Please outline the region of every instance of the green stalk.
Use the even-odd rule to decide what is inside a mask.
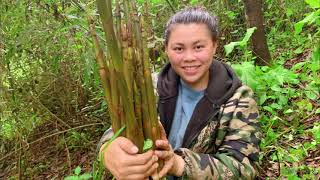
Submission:
[[[115,111],[116,115],[115,113],[114,119],[112,119],[112,124],[119,124],[119,126],[114,127],[112,126],[113,131],[115,132],[119,130],[119,128],[120,128],[126,124],[123,124],[123,121],[120,116],[121,109],[120,106],[120,99],[118,89],[117,81],[116,76],[116,72],[111,62],[109,68],[110,74],[109,79],[111,87],[111,92],[112,96],[111,97],[112,103],[109,105],[113,107],[111,108],[116,110]],[[109,62],[111,61],[109,58]]]
[[[142,50],[142,35],[141,35],[139,19],[135,4],[135,1],[129,1],[128,3],[129,9],[131,13],[130,12],[131,19],[132,17],[133,27],[134,35],[135,35],[134,39],[136,42],[138,50]],[[129,0],[125,0],[127,1]]]
[[[135,82],[134,83],[134,87],[133,85],[134,91],[134,102],[135,110],[136,120],[139,126],[139,130],[142,134],[143,133],[142,118],[142,106],[141,95]],[[144,136],[145,138],[145,133]]]
[[[115,1],[116,7],[115,13],[116,15],[114,27],[111,4],[113,0],[97,0],[97,6],[102,22],[103,29],[105,33],[108,53],[109,65],[107,74],[103,71],[105,82],[109,83],[108,103],[112,112],[112,124],[116,124],[113,129],[115,133],[122,125],[126,125],[126,133],[124,135],[136,144],[141,153],[144,141],[144,137],[154,140],[159,138],[158,127],[158,119],[157,121],[155,98],[153,91],[149,60],[149,55],[147,49],[147,41],[142,39],[148,36],[141,31],[141,26],[137,11],[136,6],[134,1],[125,0],[120,5],[119,1]],[[120,12],[124,12],[124,22],[122,21]]]
[[[115,11],[115,15],[116,25],[115,23],[116,31],[115,29],[116,33],[116,38],[118,39],[117,43],[118,41],[118,47],[121,47],[121,44],[119,40],[121,36],[121,17],[120,6],[120,2],[118,1],[115,2],[116,6]],[[123,49],[118,49],[120,50],[120,54],[122,54],[121,50]]]
[[[141,40],[142,38],[140,30],[139,18],[134,4],[133,1],[126,0],[125,3],[126,7],[124,7],[130,11],[129,17],[130,16],[132,20],[131,22],[133,33],[132,32],[133,37],[133,45],[136,50],[135,57],[135,65],[136,73],[137,87],[141,93],[141,101],[142,121],[143,131],[145,138],[148,138],[154,140],[152,137],[152,127],[149,121],[150,117],[147,100],[146,95],[147,97],[147,90],[145,84],[145,80],[143,74],[143,64],[142,57],[143,59],[142,52],[143,54],[142,46],[142,42]]]
[[[97,4],[98,12],[99,13],[102,20],[103,29],[106,34],[106,40],[110,56],[112,57],[112,62],[114,66],[117,71],[121,71],[122,69],[122,60],[120,51],[114,30],[113,25],[112,6],[111,7],[112,1],[113,0],[97,0]]]
[[[132,48],[128,47],[129,41],[129,37],[128,39],[129,34],[124,24],[123,26],[122,24],[121,31],[122,46],[123,56],[124,69],[123,71],[128,89],[130,98],[131,97],[133,97],[133,65],[132,60],[133,62],[132,53]]]
[[[110,64],[113,64],[116,76],[112,76],[117,79],[117,83],[122,97],[128,97],[128,87],[126,87],[126,85],[123,73],[123,63],[122,56],[120,53],[120,47],[118,46],[118,42],[115,35],[114,31],[112,14],[112,10],[111,3],[112,5],[112,0],[97,0],[97,3],[98,11],[101,17],[104,31],[106,35],[106,39],[108,51],[111,59]],[[126,103],[125,107],[128,107],[128,111],[134,109],[128,104],[133,104],[131,103]]]
[[[101,83],[104,90],[105,98],[108,103],[110,111],[110,115],[111,119],[116,119],[117,112],[114,107],[111,94],[111,87],[110,80],[107,78],[110,77],[110,73],[108,67],[106,63],[105,56],[98,40],[95,28],[95,24],[92,17],[89,17],[88,19],[90,27],[90,32],[92,36],[95,46],[95,50],[96,60],[99,67],[99,74],[101,79]],[[116,129],[120,129],[121,125],[119,121],[112,121],[112,127]]]
[[[152,135],[152,140],[155,140],[160,138],[160,132],[156,130],[158,130],[158,123],[156,107],[156,98],[154,94],[154,89],[151,76],[149,58],[149,52],[147,46],[147,31],[142,27],[146,27],[146,23],[145,25],[144,22],[143,17],[141,17],[141,23],[143,46],[143,62],[144,76],[146,88],[147,104],[148,104],[149,116],[151,125]]]

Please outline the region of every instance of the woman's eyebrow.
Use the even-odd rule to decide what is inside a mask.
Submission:
[[[198,40],[194,42],[193,41],[193,45],[200,43],[202,43],[206,41],[204,40]]]
[[[180,46],[184,46],[184,44],[179,42],[175,42],[174,44],[173,42],[173,45]]]
[[[195,45],[199,43],[204,43],[207,41],[203,40],[197,40],[191,43],[193,44],[191,45]],[[179,42],[175,42],[171,44],[174,46],[183,46],[186,44]]]

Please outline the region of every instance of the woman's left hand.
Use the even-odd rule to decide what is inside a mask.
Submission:
[[[167,174],[172,175],[179,177],[182,176],[184,168],[185,163],[181,156],[175,154],[173,150],[166,137],[165,131],[164,130],[162,126],[161,127],[161,140],[156,140],[155,144],[156,144],[155,156],[156,154],[160,160],[161,159],[162,159],[164,163],[162,168],[159,173],[159,177],[161,178],[167,175]]]

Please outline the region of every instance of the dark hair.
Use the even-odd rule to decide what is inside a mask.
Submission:
[[[206,24],[211,33],[212,38],[215,42],[218,38],[218,20],[216,16],[210,14],[208,11],[201,7],[189,7],[174,14],[167,22],[164,34],[165,44],[167,46],[170,35],[172,28],[173,25],[178,24],[184,24],[197,23],[197,24],[201,23]]]

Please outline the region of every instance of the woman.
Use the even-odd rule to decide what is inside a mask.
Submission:
[[[158,107],[161,123],[164,129],[162,139],[156,141],[157,150],[147,152],[143,154],[138,154],[138,149],[127,139],[121,136],[112,142],[105,152],[105,165],[117,179],[145,179],[151,175],[156,179],[155,172],[158,166],[157,159],[164,159],[164,166],[159,173],[159,177],[169,176],[182,177],[189,179],[254,179],[257,174],[259,148],[258,147],[260,133],[258,129],[258,109],[253,97],[253,92],[249,87],[242,85],[240,81],[230,67],[214,58],[217,49],[218,27],[216,18],[201,8],[188,8],[177,13],[168,20],[165,32],[165,47],[170,63],[165,66],[160,73],[157,85],[157,91],[159,96]]]

